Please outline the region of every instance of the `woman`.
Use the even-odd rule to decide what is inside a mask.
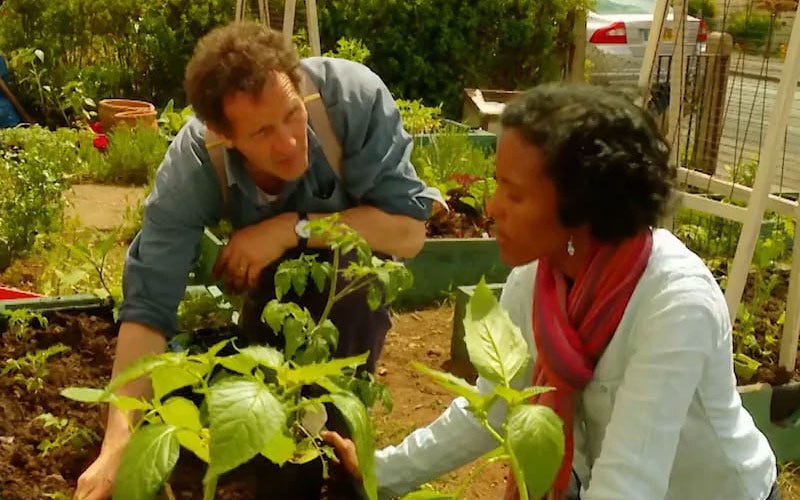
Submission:
[[[674,172],[668,165],[668,148],[649,117],[626,99],[595,87],[552,85],[535,88],[507,106],[501,118],[503,129],[497,152],[497,191],[488,208],[495,219],[502,260],[513,268],[500,300],[527,340],[535,362],[533,372],[518,380],[519,385],[547,385],[557,388],[537,402],[553,407],[565,423],[566,454],[551,496],[564,499],[570,483],[580,485],[580,499],[773,500],[779,498],[774,453],[739,400],[733,371],[731,325],[723,295],[702,261],[666,230],[652,229],[667,206]],[[412,433],[401,444],[376,452],[377,472],[382,495],[398,495],[480,456],[498,445],[467,412],[465,400],[459,398],[433,423]],[[353,462],[336,436],[329,436],[347,462]],[[507,497],[513,498],[513,486],[509,484]]]

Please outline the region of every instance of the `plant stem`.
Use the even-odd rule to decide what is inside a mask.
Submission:
[[[207,474],[203,481],[204,487],[203,500],[214,500],[217,485],[218,477],[215,475],[211,475]]]
[[[321,316],[317,324],[322,324],[328,317],[333,305],[337,299],[336,298],[336,294],[337,280],[339,268],[340,252],[339,248],[335,248],[333,253],[332,274],[330,282],[330,287],[328,295],[328,300]]]

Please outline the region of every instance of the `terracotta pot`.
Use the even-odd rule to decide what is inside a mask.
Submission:
[[[98,115],[104,130],[108,131],[117,123],[116,114],[129,111],[151,111],[155,112],[155,108],[153,104],[146,101],[123,99],[104,99],[99,101],[98,106]]]
[[[115,125],[123,125],[131,127],[146,127],[158,130],[157,113],[155,109],[153,110],[129,110],[116,113],[113,117],[113,121]]]

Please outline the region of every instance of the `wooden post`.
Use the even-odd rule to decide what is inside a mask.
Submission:
[[[747,214],[738,243],[725,294],[730,316],[735,319],[745,286],[762,221],[766,203],[769,196],[774,173],[780,159],[781,151],[780,147],[787,129],[792,100],[800,74],[800,22],[794,22],[786,57],[765,138],[760,154],[760,163],[747,209]],[[796,11],[800,14],[800,3]],[[795,282],[789,286],[798,286]]]
[[[643,106],[648,102],[650,91],[652,76],[657,57],[659,45],[669,4],[669,0],[656,0],[654,8],[653,19],[651,25],[642,65],[640,72],[637,86],[639,91],[639,99],[636,104]]]
[[[668,125],[666,137],[672,149],[672,161],[674,166],[681,166],[680,128],[682,111],[681,113],[685,86],[685,42],[687,7],[687,0],[675,0],[673,4],[673,25],[676,25],[675,36],[673,47],[672,61],[670,67],[670,95]]]
[[[317,5],[316,0],[305,0],[309,42],[311,47],[312,56],[321,56],[321,48],[319,31],[317,9]]]
[[[576,10],[572,12],[573,22],[573,42],[571,46],[567,68],[568,74],[566,80],[573,83],[581,83],[585,82],[586,65],[587,25],[587,16],[585,10]]]
[[[704,69],[703,87],[700,110],[701,110],[693,152],[693,167],[709,174],[715,174],[723,125],[730,61],[733,45],[733,40],[731,34],[715,32],[708,35],[706,63]]]
[[[292,38],[294,26],[295,10],[296,4],[296,0],[286,0],[284,6],[283,29],[283,35],[289,44]]]
[[[779,365],[793,374],[796,362],[798,346],[798,335],[800,331],[800,281],[800,234],[800,204],[795,210],[794,216],[795,220],[794,240],[786,310],[786,315],[781,340],[779,360]]]

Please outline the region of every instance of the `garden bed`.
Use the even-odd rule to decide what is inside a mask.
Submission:
[[[70,498],[79,475],[98,453],[98,442],[89,436],[101,436],[105,417],[100,406],[79,403],[62,398],[58,391],[67,386],[100,387],[106,383],[110,374],[117,330],[108,314],[91,315],[84,313],[59,312],[46,315],[50,318],[47,328],[30,328],[20,340],[10,332],[4,333],[0,359],[16,358],[62,343],[71,350],[50,358],[42,389],[35,391],[26,389],[24,381],[15,381],[13,375],[0,379],[0,497],[4,500],[26,500],[44,498],[46,494],[63,494],[59,498]],[[373,415],[378,447],[395,443],[409,431],[434,419],[450,401],[450,395],[408,366],[410,361],[417,360],[435,368],[447,368],[450,337],[449,324],[452,317],[452,307],[407,313],[396,316],[378,367],[379,379],[389,386],[394,397],[394,408],[391,413],[377,412]],[[205,465],[190,457],[182,457],[171,482],[176,498],[201,498],[200,485]],[[54,440],[58,432],[54,427],[44,428],[44,421],[35,418],[48,412],[56,418],[68,418],[86,434],[79,442],[50,450],[45,454],[36,448],[46,439]],[[256,498],[253,493],[252,471],[243,468],[221,482],[217,499],[241,499]],[[484,474],[483,479],[474,485],[469,498],[491,498],[500,495],[505,469],[492,466]],[[438,485],[445,489],[454,489],[473,467],[468,466],[445,477]]]

